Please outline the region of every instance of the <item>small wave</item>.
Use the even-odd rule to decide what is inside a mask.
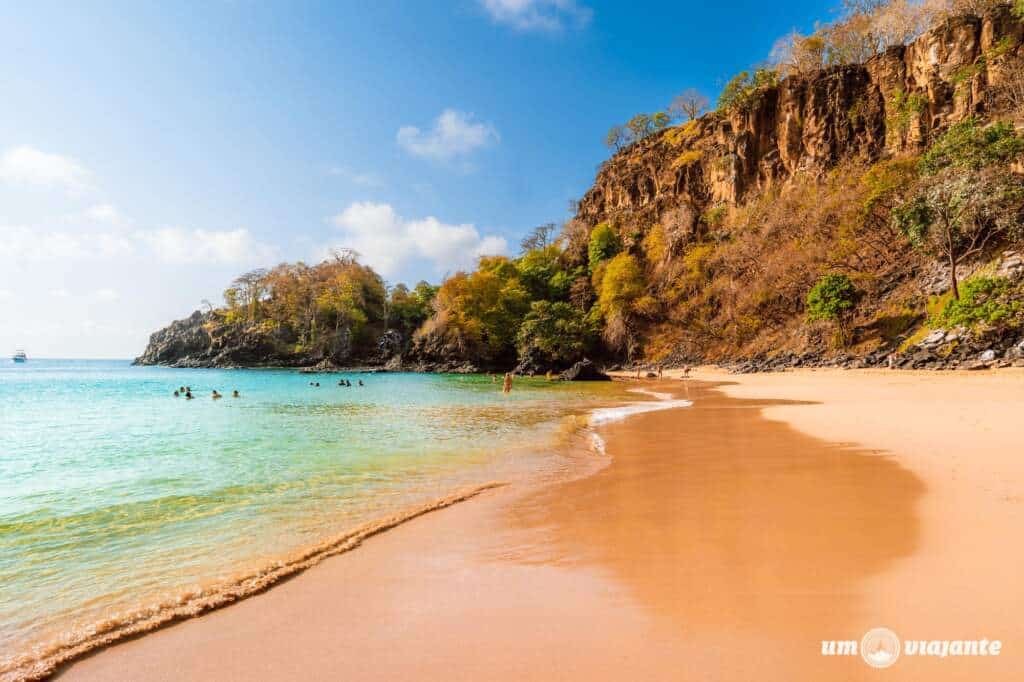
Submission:
[[[589,423],[595,425],[619,421],[636,414],[691,406],[693,401],[682,399],[674,399],[671,394],[657,392],[644,389],[630,389],[630,392],[648,395],[656,399],[652,401],[635,402],[615,407],[594,409],[590,414]]]
[[[350,551],[360,546],[365,539],[384,532],[425,514],[468,500],[485,491],[506,485],[501,482],[491,482],[457,491],[449,495],[360,526],[299,551],[239,578],[207,589],[197,589],[174,595],[162,601],[127,613],[117,614],[90,626],[66,633],[60,641],[36,647],[32,652],[0,660],[0,682],[24,682],[42,679],[52,674],[57,667],[96,649],[129,637],[148,632],[172,622],[196,616],[261,592],[278,582],[303,571],[332,556]]]

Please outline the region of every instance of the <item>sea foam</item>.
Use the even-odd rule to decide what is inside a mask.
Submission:
[[[589,421],[590,425],[598,425],[622,420],[633,415],[661,410],[688,407],[692,405],[692,401],[683,399],[674,399],[671,394],[652,391],[645,389],[631,389],[631,392],[652,396],[656,400],[650,401],[634,402],[615,407],[594,409],[590,414]]]

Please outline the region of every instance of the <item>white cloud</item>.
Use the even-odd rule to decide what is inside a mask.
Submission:
[[[379,174],[372,172],[358,172],[344,166],[331,166],[328,170],[329,175],[340,177],[355,185],[366,188],[382,188],[385,184],[383,179]]]
[[[507,252],[508,245],[504,238],[492,235],[482,236],[473,224],[446,224],[434,217],[411,221],[402,219],[389,204],[356,201],[331,220],[342,234],[342,240],[336,245],[354,249],[360,254],[363,261],[385,276],[395,275],[404,265],[414,260],[427,261],[435,272],[441,274],[450,270],[471,268],[480,255],[493,255]]]
[[[119,294],[116,290],[109,288],[102,288],[95,290],[92,294],[92,298],[99,301],[109,302],[118,300],[120,298]]]
[[[140,231],[134,233],[137,239],[151,248],[159,258],[167,262],[186,264],[211,264],[215,263],[240,265],[244,263],[255,262],[269,264],[276,256],[275,249],[256,241],[248,230],[242,229],[227,231],[210,231],[199,229],[164,228],[156,230]]]
[[[85,216],[91,220],[98,222],[116,225],[121,225],[126,222],[125,218],[116,207],[110,204],[98,204],[90,207],[85,211]]]
[[[496,23],[506,24],[518,30],[528,31],[532,30],[551,32],[557,32],[569,27],[583,27],[589,23],[593,15],[592,9],[574,0],[481,0],[482,5]]]
[[[21,226],[9,227],[0,226],[0,242],[5,246],[0,252],[0,263],[65,263],[91,261],[111,261],[116,259],[157,260],[167,263],[201,265],[217,264],[234,265],[269,264],[278,257],[275,249],[258,241],[245,229],[218,231],[196,229],[168,228],[137,230],[131,232],[107,231],[38,230]]]
[[[21,145],[6,150],[0,157],[0,179],[11,184],[38,186],[58,186],[73,194],[80,194],[89,188],[90,173],[74,158],[44,152],[27,145]]]
[[[434,127],[428,132],[414,126],[403,126],[398,130],[396,138],[399,145],[408,152],[416,156],[444,162],[466,155],[477,149],[499,140],[499,134],[490,123],[475,122],[472,115],[452,109],[445,109],[434,122]]]

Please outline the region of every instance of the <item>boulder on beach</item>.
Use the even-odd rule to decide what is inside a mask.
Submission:
[[[610,377],[602,371],[597,368],[590,360],[585,359],[576,363],[571,367],[560,374],[559,379],[566,381],[611,381]]]

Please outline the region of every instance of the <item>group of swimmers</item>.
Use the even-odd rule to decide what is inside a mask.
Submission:
[[[347,379],[341,378],[338,382],[337,386],[347,387],[351,387],[354,385]],[[320,382],[309,382],[310,387],[320,387]],[[364,382],[360,379],[361,380],[357,380],[357,385],[360,387],[364,386]]]
[[[190,386],[182,386],[173,392],[173,396],[176,398],[184,396],[186,400],[190,400],[194,398]],[[224,396],[215,389],[213,389],[211,395],[212,400],[218,400]],[[232,398],[239,398],[240,394],[237,389],[232,391]]]
[[[194,397],[190,386],[182,386],[173,392],[174,398],[183,397],[187,400],[193,399]],[[212,389],[211,397],[214,401],[225,397],[215,389]],[[353,385],[348,379],[339,379],[338,386],[350,387]],[[240,394],[237,389],[232,391],[232,398],[239,398]],[[320,382],[309,382],[310,387],[320,387]],[[356,384],[360,387],[364,386],[364,382],[360,379]]]

